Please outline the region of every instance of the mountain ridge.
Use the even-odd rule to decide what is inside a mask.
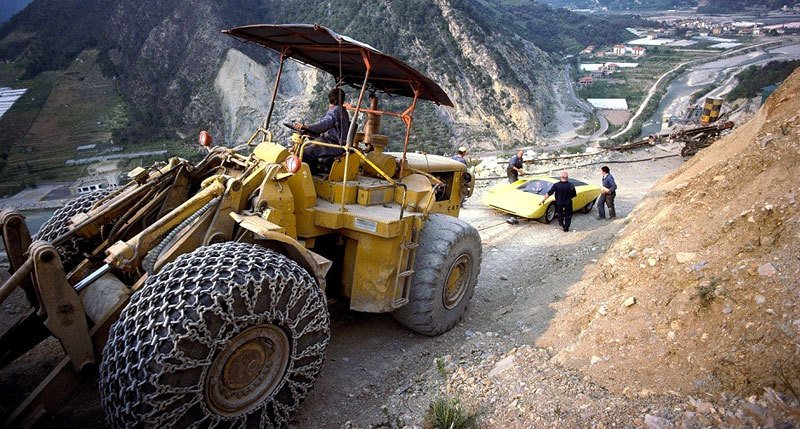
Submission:
[[[414,136],[423,141],[412,149],[443,153],[460,144],[489,149],[532,143],[553,118],[553,85],[560,84],[556,64],[563,52],[577,50],[593,36],[585,29],[606,27],[614,29],[597,33],[600,37],[618,41],[629,36],[621,25],[601,25],[606,18],[586,17],[528,2],[518,2],[513,10],[499,0],[411,0],[401,5],[385,0],[366,2],[351,0],[312,3],[296,0],[241,0],[220,4],[206,0],[165,0],[144,4],[123,0],[63,0],[56,8],[54,0],[36,0],[0,29],[0,58],[20,65],[20,78],[31,78],[46,70],[65,69],[84,49],[99,49],[98,64],[106,75],[115,79],[117,90],[128,107],[130,127],[114,136],[120,142],[152,141],[161,139],[191,141],[197,130],[208,128],[229,144],[241,140],[260,121],[264,105],[234,82],[245,82],[244,67],[272,81],[268,70],[276,65],[276,56],[255,47],[239,43],[220,34],[220,30],[244,24],[291,22],[317,23],[364,42],[405,61],[440,83],[457,104],[452,110],[422,104],[415,119]],[[281,87],[281,95],[287,97],[276,109],[276,118],[305,117],[320,109],[322,94],[333,81],[317,75],[297,75],[299,69],[293,69],[292,85]],[[548,29],[563,35],[540,48],[542,38],[535,37],[540,22],[547,22]],[[16,143],[0,141],[3,152]],[[292,97],[291,91],[305,95],[305,101]],[[237,88],[236,93],[225,95],[219,91]],[[264,82],[247,88],[264,90]],[[233,53],[238,51],[253,62]]]

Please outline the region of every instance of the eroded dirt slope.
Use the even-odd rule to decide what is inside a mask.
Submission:
[[[724,391],[744,395],[757,394],[766,386],[785,392],[800,388],[800,243],[800,208],[797,203],[800,174],[800,72],[795,72],[750,122],[708,148],[661,181],[631,215],[619,238],[582,280],[571,287],[566,299],[555,304],[558,314],[538,345],[553,348],[557,362],[586,371],[596,382],[613,391],[695,394]]]

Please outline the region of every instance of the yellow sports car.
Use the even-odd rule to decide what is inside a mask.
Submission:
[[[543,204],[540,204],[543,195],[547,193],[552,185],[560,180],[556,177],[538,176],[533,176],[510,183],[501,183],[488,190],[481,199],[483,203],[493,208],[513,215],[530,219],[537,219],[549,224],[555,216],[555,205],[553,196],[548,197]],[[570,178],[569,182],[575,186],[577,195],[573,200],[573,211],[581,210],[585,213],[590,213],[601,191],[600,187]]]

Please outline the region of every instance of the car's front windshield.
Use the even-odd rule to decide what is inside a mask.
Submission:
[[[539,195],[545,195],[549,190],[552,184],[546,181],[542,180],[529,180],[517,188],[518,189],[527,192]]]

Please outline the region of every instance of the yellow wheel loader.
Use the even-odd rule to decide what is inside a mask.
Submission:
[[[454,327],[471,299],[481,265],[481,241],[476,229],[457,218],[463,198],[472,192],[464,164],[447,158],[406,152],[415,108],[420,100],[453,106],[439,85],[401,61],[323,27],[308,25],[253,25],[224,31],[230,36],[274,50],[281,58],[268,115],[249,140],[236,147],[212,146],[210,136],[202,131],[200,141],[209,153],[197,164],[177,158],[130,172],[127,186],[84,195],[56,212],[33,238],[20,213],[1,211],[0,224],[13,275],[0,288],[0,303],[15,293],[31,302],[30,310],[0,338],[0,367],[14,361],[50,335],[60,340],[65,356],[40,386],[5,419],[6,426],[29,426],[46,412],[59,410],[77,382],[96,376],[107,421],[115,427],[285,427],[318,377],[330,336],[329,299],[343,300],[355,311],[390,314],[410,329],[430,336]],[[353,118],[342,146],[302,132],[293,132],[291,145],[277,144],[269,128],[284,62],[292,59],[335,75],[340,84],[358,88],[357,102],[346,107]],[[384,152],[390,138],[380,133],[382,119],[401,120],[406,129],[402,152]],[[405,96],[411,103],[403,112],[380,110],[380,95]],[[307,147],[335,148],[341,155],[309,160]]]

